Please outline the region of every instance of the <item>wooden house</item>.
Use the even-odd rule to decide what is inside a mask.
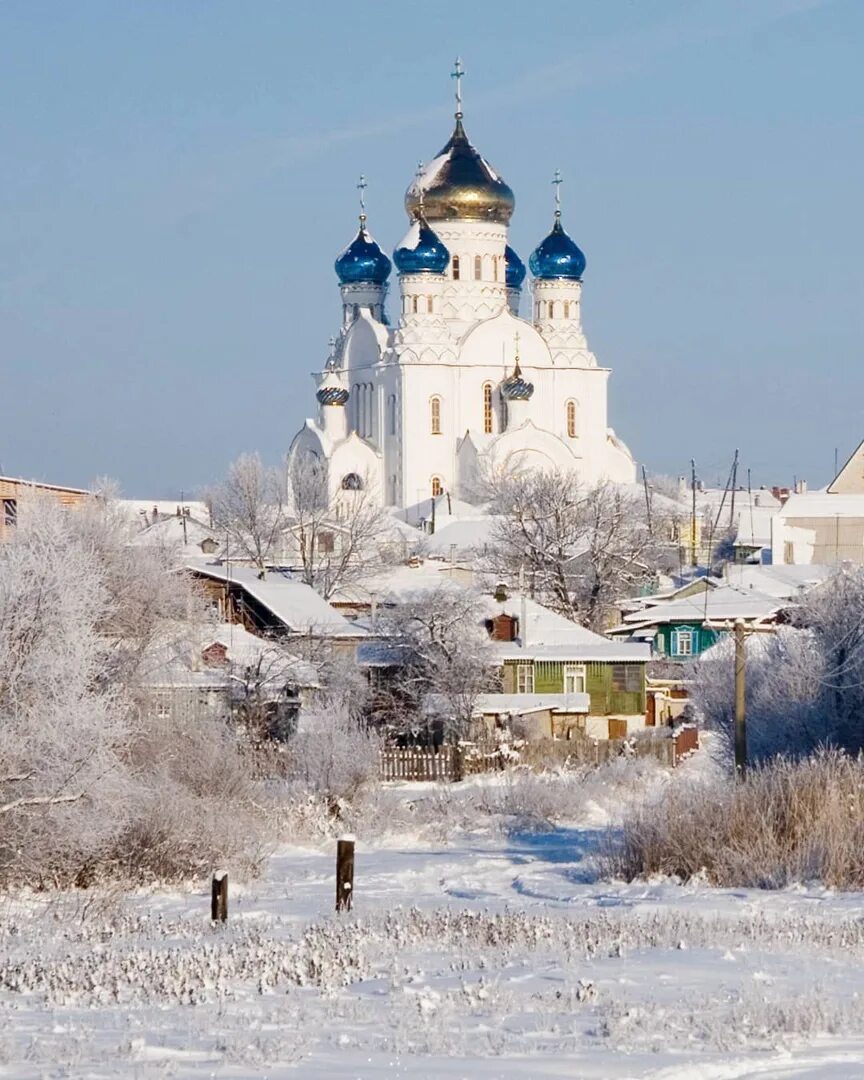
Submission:
[[[585,628],[527,598],[491,602],[487,627],[493,642],[493,654],[501,672],[501,706],[511,713],[521,707],[525,709],[548,708],[551,728],[543,736],[565,737],[577,729],[595,738],[618,737],[646,726],[646,667],[651,651],[645,644],[612,641]],[[483,714],[494,712],[496,694],[483,695]]]
[[[73,507],[93,497],[93,493],[87,490],[10,477],[0,476],[0,540],[6,539],[27,512],[28,503],[39,497],[52,499],[62,506]]]

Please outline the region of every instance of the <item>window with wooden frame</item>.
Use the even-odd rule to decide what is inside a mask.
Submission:
[[[672,655],[678,657],[688,657],[693,655],[694,647],[694,632],[691,630],[682,630],[673,631],[671,637]]]
[[[3,524],[8,527],[14,527],[17,523],[18,507],[16,498],[4,498],[2,507],[3,513]]]
[[[492,396],[493,390],[491,382],[483,384],[483,429],[484,433],[489,434],[493,432],[493,413]]]
[[[612,668],[612,687],[613,691],[636,693],[640,691],[642,687],[640,665],[627,663],[613,663]]]
[[[460,280],[460,258],[458,255],[454,255],[451,260],[453,280]]]
[[[567,434],[569,438],[576,438],[578,433],[577,420],[577,406],[575,401],[571,400],[566,403],[566,424]]]
[[[432,477],[431,486],[431,493],[433,498],[437,497],[443,494],[444,491],[442,482],[439,476]]]
[[[433,396],[430,401],[430,430],[432,434],[441,434],[441,399],[437,396]]]
[[[584,665],[580,664],[565,664],[563,668],[563,686],[565,694],[569,694],[584,693],[586,689],[586,670]]]
[[[532,664],[517,664],[517,693],[534,693],[534,670]]]
[[[335,547],[335,537],[333,532],[329,531],[321,531],[317,537],[317,547],[319,555],[333,554]]]

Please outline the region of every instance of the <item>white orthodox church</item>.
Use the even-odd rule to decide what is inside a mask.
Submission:
[[[327,462],[330,491],[373,487],[384,505],[402,509],[446,492],[472,502],[482,477],[505,470],[551,467],[572,474],[577,482],[590,485],[604,479],[628,484],[636,478],[632,455],[607,424],[607,368],[599,367],[582,329],[582,279],[586,262],[583,253],[563,229],[558,195],[552,230],[530,256],[530,298],[522,297],[527,269],[508,243],[508,226],[516,204],[512,190],[470,143],[463,129],[458,64],[456,128],[444,148],[415,178],[404,199],[411,226],[392,256],[398,276],[398,320],[392,326],[384,309],[392,263],[367,230],[361,178],[360,231],[335,262],[343,304],[342,325],[323,371],[316,375],[319,417],[308,420],[293,440],[289,457],[310,453]]]

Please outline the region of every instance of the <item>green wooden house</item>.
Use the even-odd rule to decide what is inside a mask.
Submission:
[[[567,658],[550,657],[545,649],[529,650],[530,655],[504,659],[502,674],[502,689],[504,693],[566,694],[585,693],[589,694],[591,715],[644,715],[646,708],[646,682],[645,673],[648,651],[640,647],[639,660],[630,652],[628,658],[614,659],[623,655],[618,645],[618,651],[607,656],[590,658],[584,649],[566,649]]]
[[[643,644],[612,641],[587,629],[527,598],[517,598],[495,604],[496,613],[487,623],[501,670],[502,693],[507,694],[532,694],[589,695],[591,716],[646,716],[646,665],[651,656],[649,647]]]

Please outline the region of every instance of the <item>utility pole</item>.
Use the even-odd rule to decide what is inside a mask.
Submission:
[[[180,496],[181,506],[180,505],[184,548],[188,542],[187,532],[186,509],[184,503],[184,492],[181,488]]]
[[[644,465],[641,467],[646,506],[647,524],[649,536],[653,536],[651,513],[651,507],[646,470]]]
[[[743,620],[737,619],[734,626],[735,644],[735,716],[734,739],[736,777],[743,781],[746,771],[747,756],[745,695],[746,685],[746,649],[745,626]]]
[[[739,451],[737,447],[735,450],[732,471],[731,496],[730,519],[730,529],[735,527],[735,498],[736,492],[739,457]]]
[[[695,569],[698,565],[697,545],[696,536],[696,478],[695,459],[691,459],[691,489],[692,495],[691,518],[691,566]]]

